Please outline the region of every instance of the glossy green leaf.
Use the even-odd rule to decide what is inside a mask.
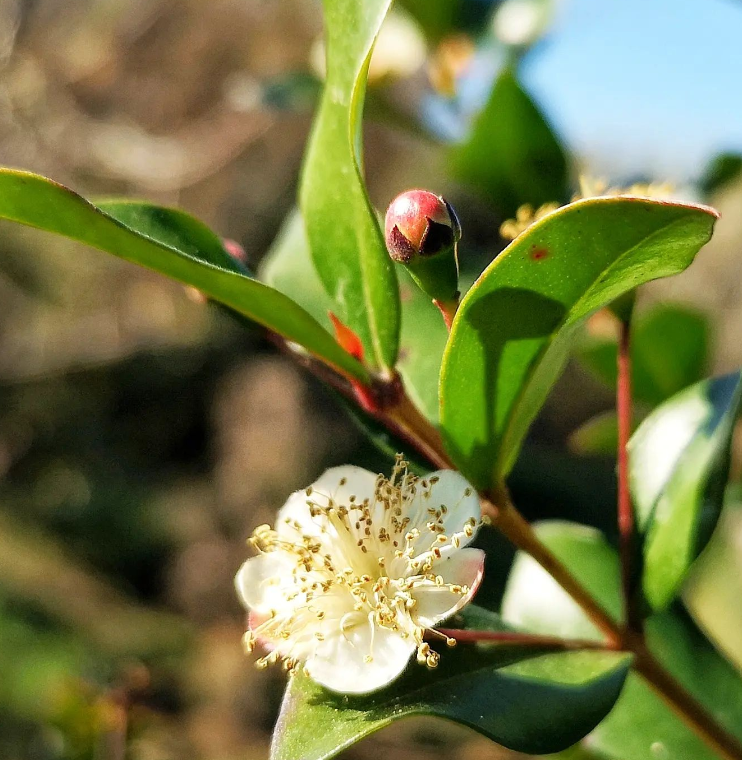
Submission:
[[[632,673],[616,706],[585,741],[590,749],[607,760],[718,760],[718,756],[694,734],[639,676]],[[730,731],[742,739],[742,680],[733,668],[722,658],[682,612],[664,612],[646,620],[646,633],[650,648],[681,683]],[[520,627],[526,626],[535,631],[570,636],[580,636],[592,630],[592,625],[576,605],[531,558],[519,554],[509,579],[502,610],[503,620]],[[614,616],[621,607],[619,567],[615,553],[597,531],[569,523],[543,523],[535,526],[539,537]]]
[[[368,735],[403,717],[418,715],[438,716],[466,725],[512,749],[535,753],[555,752],[571,746],[589,731],[605,716],[617,699],[626,676],[628,664],[626,658],[615,653],[589,651],[545,654],[506,646],[461,646],[442,652],[440,665],[433,672],[413,663],[399,681],[382,691],[364,698],[336,696],[316,685],[306,676],[294,675],[289,682],[274,736],[271,760],[327,760]],[[474,628],[503,630],[502,623],[497,616],[475,608],[466,613]]]
[[[447,448],[458,468],[479,488],[487,488],[502,481],[510,470],[529,426],[566,361],[575,330],[588,315],[644,282],[683,271],[710,237],[716,214],[709,208],[628,198],[600,198],[576,202],[542,219],[520,236],[491,264],[465,296],[454,321],[441,369],[441,424]]]
[[[325,289],[331,297],[335,312],[362,340],[369,363],[385,368],[393,367],[397,356],[400,324],[399,294],[394,267],[387,253],[377,219],[368,199],[362,177],[360,150],[362,113],[368,64],[375,39],[392,0],[324,0],[327,58],[325,87],[306,155],[300,192],[300,204],[305,222],[313,261]]]
[[[533,101],[521,86],[513,69],[507,67],[498,77],[486,105],[476,120],[466,141],[455,149],[452,156],[453,172],[459,179],[475,188],[494,205],[503,216],[512,216],[520,205],[528,203],[535,207],[548,202],[564,203],[569,197],[569,182],[567,162],[563,148]]]
[[[196,288],[215,300],[301,345],[325,361],[360,379],[368,378],[364,368],[337,344],[333,337],[303,309],[283,294],[241,273],[245,270],[221,248],[216,237],[203,225],[180,211],[154,208],[145,204],[109,203],[110,214],[93,205],[69,189],[42,177],[24,172],[0,170],[0,217],[61,235],[113,254],[126,260],[155,270]]]
[[[721,511],[728,474],[731,438],[742,395],[742,373],[733,374],[701,382],[674,396],[655,410],[640,426],[630,442],[630,480],[638,530],[644,537],[643,546],[644,562],[642,584],[645,597],[654,610],[665,609],[676,595],[690,566],[706,544]]]
[[[706,376],[709,352],[709,326],[706,316],[682,306],[661,304],[644,314],[637,314],[632,325],[631,351],[632,357],[632,383],[634,398],[654,406]],[[577,352],[580,361],[598,378],[615,389],[617,347],[616,340],[586,336]]]
[[[415,404],[431,422],[437,423],[439,414],[438,381],[442,359],[448,336],[448,332],[439,311],[405,271],[400,273],[400,289],[402,300],[402,327],[400,351],[398,367],[408,393]]]

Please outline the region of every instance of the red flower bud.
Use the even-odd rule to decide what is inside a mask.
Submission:
[[[461,227],[454,210],[445,199],[426,190],[411,190],[398,195],[391,203],[386,213],[385,230],[386,243],[390,256],[398,262],[408,264],[417,255],[428,257],[451,249],[461,237]]]

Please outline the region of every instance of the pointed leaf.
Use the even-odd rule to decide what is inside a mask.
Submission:
[[[386,689],[364,698],[343,697],[326,691],[302,674],[294,675],[289,682],[274,736],[271,760],[327,760],[366,736],[401,718],[416,715],[439,716],[470,727],[509,748],[532,753],[555,752],[571,746],[589,731],[605,716],[617,699],[626,676],[628,664],[625,657],[614,653],[590,651],[551,654],[505,646],[460,646],[443,652],[438,668],[434,672],[412,663],[401,679]],[[506,630],[498,616],[481,609],[468,609],[464,622],[479,630]]]
[[[528,428],[564,365],[575,330],[588,315],[644,282],[683,271],[709,238],[717,214],[706,207],[666,203],[630,198],[600,198],[576,202],[542,219],[520,236],[489,266],[463,299],[452,328],[441,370],[441,424],[449,453],[461,471],[480,489],[501,482],[510,471]]]
[[[548,202],[564,203],[569,195],[567,161],[562,147],[548,124],[528,94],[522,88],[513,69],[507,67],[497,78],[487,103],[475,122],[470,135],[463,145],[455,149],[452,158],[454,174],[463,181],[473,186],[495,205],[500,213],[505,217],[514,215],[519,206],[527,203],[535,207]]]
[[[300,204],[316,269],[339,317],[362,338],[368,361],[382,368],[393,368],[397,356],[400,317],[398,288],[394,269],[363,183],[360,156],[361,124],[367,69],[374,42],[392,0],[324,0],[327,59],[325,87],[305,160],[300,193]]]
[[[332,336],[296,303],[277,291],[243,274],[244,268],[217,245],[218,239],[202,224],[179,211],[149,207],[144,204],[112,203],[109,207],[113,214],[126,219],[126,223],[103,211],[66,187],[34,174],[0,169],[0,217],[62,235],[160,272],[198,289],[215,300],[301,345],[318,357],[358,379],[367,380],[367,374],[361,364],[341,349]],[[142,225],[142,231],[130,227],[127,223]]]
[[[587,738],[586,744],[600,756],[612,760],[655,760],[662,758],[677,760],[718,760],[718,756],[663,702],[643,679],[632,673],[620,698],[613,710]],[[649,647],[675,677],[729,730],[742,739],[742,678],[717,652],[682,612],[674,611],[655,615],[646,621],[646,633]],[[593,627],[569,596],[554,585],[553,579],[530,557],[519,554],[508,581],[502,612],[504,622],[539,632],[569,636],[582,636]],[[615,552],[596,531],[581,525],[560,522],[535,525],[538,536],[609,611],[616,615],[621,608],[619,566]],[[551,587],[554,591],[544,604],[545,595]]]
[[[644,537],[643,547],[644,561],[642,584],[645,597],[654,610],[665,609],[675,596],[692,563],[706,544],[721,511],[728,474],[731,438],[742,395],[742,372],[701,382],[674,396],[659,407],[641,424],[630,443],[630,479],[638,530]]]

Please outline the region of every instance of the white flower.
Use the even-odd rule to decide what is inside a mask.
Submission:
[[[282,660],[287,671],[302,665],[314,680],[335,692],[364,694],[385,686],[400,674],[415,651],[418,661],[434,668],[440,656],[423,639],[424,633],[462,608],[473,596],[483,574],[484,553],[467,547],[480,522],[480,505],[475,491],[459,473],[445,470],[420,478],[408,473],[404,462],[399,459],[390,480],[353,465],[329,469],[309,488],[292,494],[279,513],[275,531],[264,525],[256,530],[251,541],[262,553],[244,563],[236,578],[237,591],[250,613],[245,645],[250,652],[258,642],[270,652],[257,663],[262,666]],[[452,646],[455,642],[438,633],[439,638]]]

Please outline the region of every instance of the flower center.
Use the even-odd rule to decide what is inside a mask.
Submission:
[[[434,565],[452,548],[457,549],[463,537],[471,537],[477,527],[475,519],[469,520],[460,532],[447,537],[444,526],[447,509],[446,505],[430,506],[430,497],[437,478],[421,479],[409,473],[405,464],[400,458],[390,479],[378,476],[373,499],[358,500],[352,493],[340,503],[331,495],[316,493],[310,487],[304,491],[311,521],[302,523],[289,516],[277,531],[263,525],[256,530],[250,542],[262,553],[280,552],[287,561],[286,575],[266,580],[279,591],[276,609],[247,635],[246,644],[251,650],[257,639],[265,639],[277,648],[258,663],[267,664],[284,657],[289,670],[306,655],[307,647],[334,635],[346,635],[355,627],[368,624],[395,632],[403,638],[411,637],[417,645],[418,661],[435,668],[440,657],[423,640],[425,628],[418,619],[416,591],[424,587],[440,589],[462,596],[468,593],[468,587],[448,583],[434,572]],[[347,485],[343,478],[338,485],[340,490]]]

